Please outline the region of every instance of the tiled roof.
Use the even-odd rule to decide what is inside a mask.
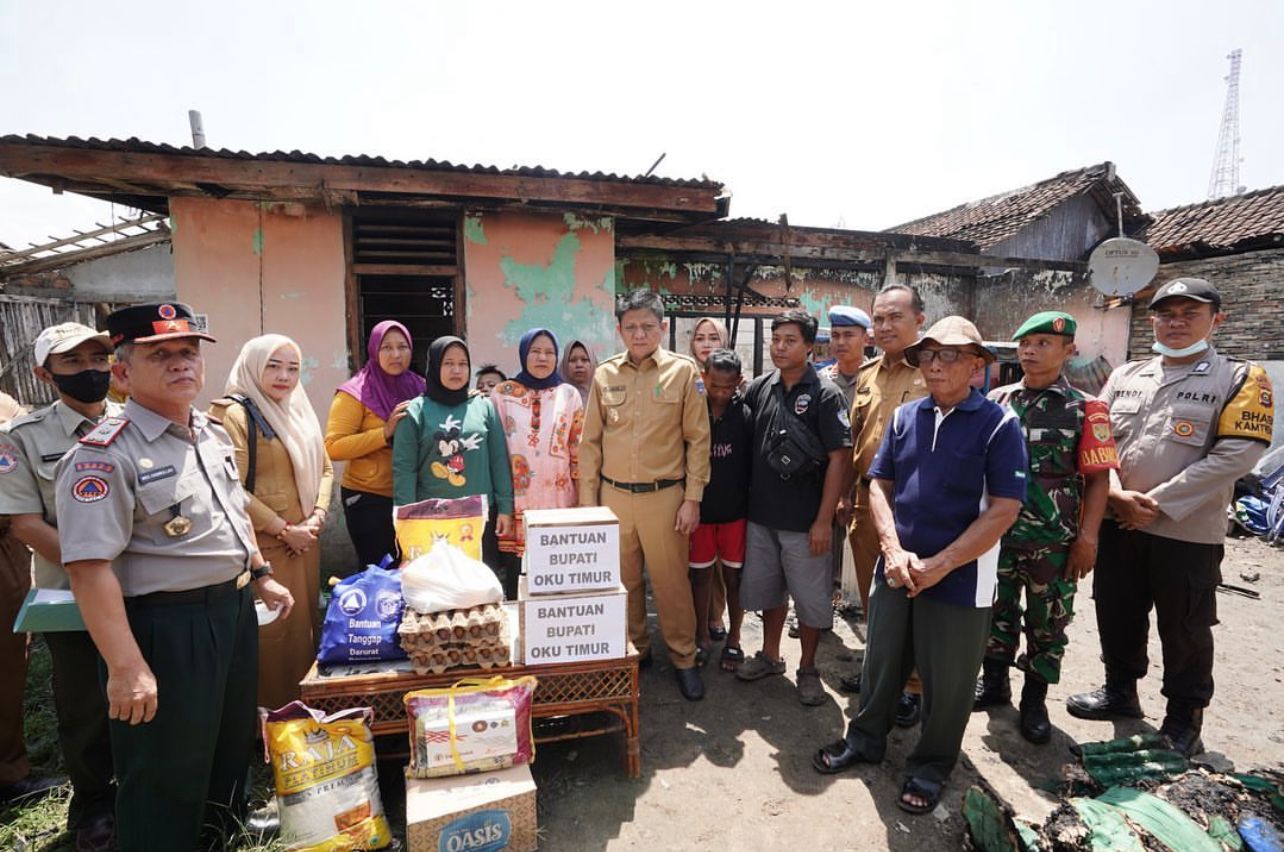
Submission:
[[[1279,242],[1284,235],[1284,186],[1276,186],[1243,194],[1151,213],[1153,221],[1146,230],[1146,242],[1161,254],[1199,253],[1204,252],[1220,253],[1236,249],[1246,249],[1259,242],[1265,244]]]
[[[924,236],[949,237],[973,242],[985,251],[1008,239],[1064,201],[1085,193],[1091,193],[1113,221],[1115,216],[1112,192],[1122,192],[1125,220],[1134,220],[1142,215],[1136,197],[1116,175],[1113,163],[1106,162],[1093,166],[1064,172],[1035,184],[964,204],[939,213],[887,229],[893,232]]]
[[[565,178],[720,190],[723,185],[719,182],[707,179],[678,179],[653,176],[624,176],[599,172],[562,172],[537,166],[516,166],[505,168],[489,165],[464,165],[430,159],[405,161],[365,155],[327,157],[295,150],[257,153],[224,149],[179,147],[131,138],[127,140],[68,137],[55,138],[32,135],[0,135],[0,143],[19,143],[88,150],[148,154],[180,155],[254,161],[267,161],[369,167],[386,167],[482,174],[553,178]]]

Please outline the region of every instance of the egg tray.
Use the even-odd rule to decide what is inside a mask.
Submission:
[[[418,674],[439,674],[456,667],[479,667],[483,669],[509,665],[511,661],[511,644],[506,617],[502,606],[494,604],[463,610],[457,610],[431,614],[405,609],[398,631],[399,643],[409,656],[411,664]]]

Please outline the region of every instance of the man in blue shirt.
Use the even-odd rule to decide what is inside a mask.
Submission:
[[[907,777],[897,804],[911,814],[933,810],[957,759],[972,705],[974,682],[983,658],[997,581],[996,572],[1000,538],[1016,519],[1026,490],[1026,453],[1024,435],[1014,414],[987,400],[968,383],[974,371],[993,359],[972,322],[953,315],[935,324],[920,341],[904,351],[909,364],[920,367],[930,396],[898,407],[871,466],[871,508],[882,554],[877,564],[870,603],[868,644],[863,666],[860,710],[850,723],[845,738],[820,749],[813,757],[814,768],[825,774],[839,772],[861,762],[882,762],[898,699],[911,671],[916,665],[925,689],[921,739],[907,759]]]

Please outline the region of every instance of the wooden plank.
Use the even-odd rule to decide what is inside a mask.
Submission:
[[[454,265],[395,264],[350,263],[353,273],[358,275],[409,276],[442,277],[452,278],[458,273],[458,267]]]
[[[345,277],[344,281],[345,315],[347,329],[348,357],[349,371],[354,373],[366,361],[366,348],[361,329],[358,281],[353,261],[353,225],[351,208],[345,208],[342,215],[342,223]]]
[[[717,214],[719,189],[564,177],[546,177],[429,170],[403,167],[334,165],[263,160],[246,160],[197,155],[107,151],[57,147],[21,142],[4,142],[0,144],[0,174],[21,179],[51,178],[102,184],[104,178],[166,187],[179,184],[216,184],[234,191],[251,187],[351,191],[373,191],[450,197],[597,204],[711,214]]]
[[[137,250],[169,241],[171,237],[169,230],[158,230],[130,236],[121,239],[79,250],[71,250],[21,263],[0,265],[0,278],[7,278],[49,270],[64,268],[96,258]]]
[[[123,220],[113,225],[99,225],[97,230],[84,232],[76,230],[77,237],[60,238],[50,237],[53,242],[38,245],[32,244],[33,248],[8,253],[0,254],[0,262],[6,263],[44,251],[55,249],[70,245],[76,245],[89,238],[101,238],[102,235],[124,231],[156,222],[165,220],[167,217],[161,214],[149,214],[135,219]]]

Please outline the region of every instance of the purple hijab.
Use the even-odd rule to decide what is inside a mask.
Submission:
[[[378,355],[381,344],[388,331],[395,330],[401,333],[413,351],[413,341],[407,327],[394,320],[386,320],[377,324],[372,330],[367,345],[367,361],[360,371],[338,388],[338,392],[344,392],[355,398],[372,411],[382,420],[388,420],[395,406],[401,402],[419,396],[424,392],[426,384],[423,378],[409,369],[397,376],[388,375],[380,366]]]

